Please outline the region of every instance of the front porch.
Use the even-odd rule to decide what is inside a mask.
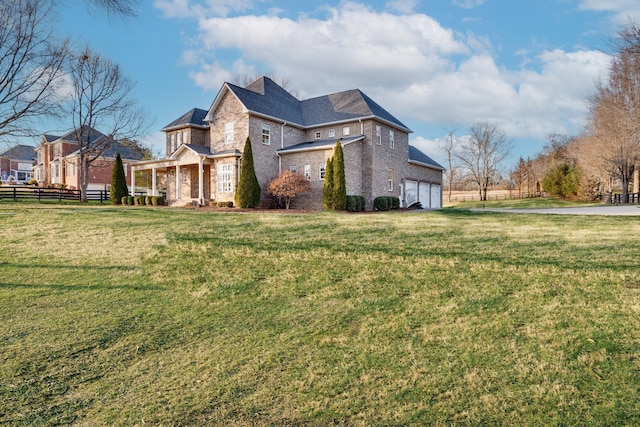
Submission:
[[[207,205],[212,200],[216,200],[216,184],[217,180],[216,163],[231,165],[231,169],[236,169],[240,153],[235,151],[223,153],[211,154],[208,147],[196,146],[183,144],[168,158],[136,162],[131,165],[132,175],[132,188],[136,188],[135,172],[145,172],[150,174],[149,186],[152,196],[159,195],[159,183],[162,182],[166,192],[166,200],[169,205],[179,205],[195,203],[201,206]],[[229,192],[234,190],[235,185],[230,185],[221,190],[226,201]],[[232,182],[235,174],[231,173]]]

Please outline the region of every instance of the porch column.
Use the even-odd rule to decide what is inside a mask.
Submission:
[[[135,171],[133,166],[131,166],[131,184],[132,190],[131,194],[135,197]]]
[[[199,156],[199,171],[198,169],[199,185],[198,196],[200,205],[204,205],[203,181],[203,158]]]
[[[634,171],[633,176],[633,193],[637,193],[640,192],[640,171],[637,167]]]
[[[179,200],[180,198],[180,167],[179,163],[176,163],[176,180],[175,182],[176,188],[175,192],[176,196],[176,200]]]
[[[157,196],[156,189],[156,169],[154,166],[152,169],[152,196]]]

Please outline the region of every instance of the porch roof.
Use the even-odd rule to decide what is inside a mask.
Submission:
[[[334,138],[304,142],[291,146],[277,150],[277,153],[282,154],[288,154],[303,151],[324,150],[332,148],[336,145],[337,141],[340,140],[342,146],[344,146],[354,142],[365,139],[364,135],[357,135],[355,136],[338,138]]]

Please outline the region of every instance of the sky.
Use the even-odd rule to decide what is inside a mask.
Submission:
[[[164,134],[159,130],[192,108],[209,109],[224,82],[242,83],[244,76],[273,75],[287,80],[299,99],[303,99],[358,88],[413,130],[409,142],[445,165],[445,155],[437,145],[451,131],[462,138],[473,124],[487,121],[505,131],[514,148],[508,161],[513,165],[519,157],[535,157],[544,147],[549,133],[576,135],[582,130],[588,110],[587,101],[599,80],[606,79],[612,38],[630,19],[640,23],[640,0],[381,0],[371,1],[295,0],[141,0],[137,17],[124,20],[84,6],[81,0],[68,0],[60,12],[59,32],[70,35],[76,47],[89,46],[117,63],[136,84],[133,96],[155,118],[147,142],[159,154],[164,155]]]

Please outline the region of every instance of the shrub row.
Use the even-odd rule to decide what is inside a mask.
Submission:
[[[217,202],[217,204],[218,207],[223,207],[232,208],[234,205],[233,201],[221,201]]]
[[[399,209],[400,205],[400,201],[398,197],[388,196],[379,196],[374,199],[374,210],[381,211],[387,211],[393,209]]]
[[[364,196],[352,195],[347,195],[346,202],[346,210],[350,212],[362,212],[365,210],[366,202]]]
[[[163,206],[165,203],[164,197],[160,196],[123,196],[120,202],[124,205],[146,205],[159,206]]]

